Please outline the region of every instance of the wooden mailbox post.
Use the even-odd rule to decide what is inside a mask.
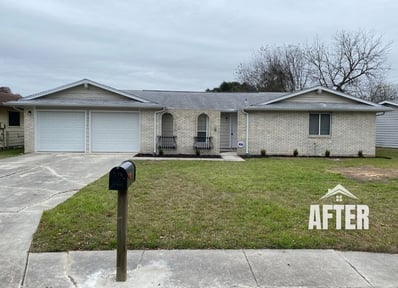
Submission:
[[[136,173],[136,169],[135,164],[131,161],[128,160],[123,162],[118,166],[112,169],[109,174],[109,190],[118,190],[117,227],[117,254],[116,281],[126,281],[127,277],[127,229],[128,207],[128,187],[135,181]]]

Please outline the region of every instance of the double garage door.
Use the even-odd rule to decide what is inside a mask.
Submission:
[[[59,111],[37,111],[36,138],[37,151],[93,152],[138,152],[140,147],[139,126],[139,113],[135,112],[113,112]]]

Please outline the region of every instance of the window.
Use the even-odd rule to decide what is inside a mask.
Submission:
[[[20,126],[20,112],[10,111],[9,112],[9,126]]]
[[[176,143],[176,136],[173,135],[173,117],[170,113],[166,113],[162,115],[162,125],[161,136],[158,136],[158,142],[157,146],[161,149],[176,149],[177,144]]]
[[[329,113],[310,113],[309,118],[309,135],[330,135],[331,133],[331,114]]]
[[[170,113],[166,113],[162,115],[162,136],[168,137],[172,137],[173,135],[173,117]]]
[[[194,149],[198,150],[202,149],[207,150],[213,149],[212,138],[213,137],[209,137],[209,117],[205,114],[200,114],[197,119],[197,133],[195,138],[194,136],[194,146],[193,144]]]
[[[206,138],[208,137],[207,132],[208,134],[208,117],[206,114],[202,114],[198,117],[197,136],[197,142],[206,142]]]

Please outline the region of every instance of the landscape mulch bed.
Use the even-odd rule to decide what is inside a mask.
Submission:
[[[157,155],[140,153],[134,156],[135,157],[147,157],[174,158],[203,158],[216,159],[220,159],[223,158],[219,155],[202,155],[198,156],[193,154],[171,154],[161,155],[163,156]]]

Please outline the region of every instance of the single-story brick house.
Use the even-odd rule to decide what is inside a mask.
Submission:
[[[384,101],[379,104],[392,109],[391,110],[380,115],[378,115],[376,123],[376,146],[379,147],[398,148],[398,103],[390,101]]]
[[[323,156],[328,149],[335,156],[356,156],[361,149],[364,155],[375,156],[376,122],[376,113],[389,110],[389,108],[322,87],[316,87],[292,93],[225,93],[120,90],[86,79],[10,102],[7,105],[25,108],[25,152],[56,151],[85,152],[89,153],[120,152],[158,153],[160,149],[166,154],[194,154],[196,150],[201,150],[201,154],[218,154],[223,151],[235,151],[240,155],[249,154],[258,155],[263,148],[270,155],[291,155],[296,148],[300,155]]]
[[[24,145],[24,133],[23,110],[16,109],[9,106],[3,104],[9,101],[15,101],[21,98],[21,96],[17,94],[13,94],[8,87],[0,87],[0,149],[15,147],[19,147]]]

